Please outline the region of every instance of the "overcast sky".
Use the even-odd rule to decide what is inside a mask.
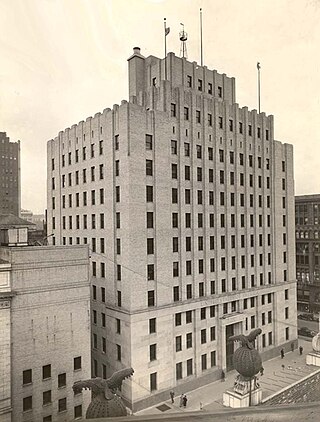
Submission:
[[[46,142],[64,129],[128,97],[127,58],[131,55],[133,46],[140,46],[142,54],[163,57],[163,17],[172,30],[167,38],[168,49],[179,56],[180,46],[178,35],[182,21],[189,36],[187,47],[189,60],[200,62],[199,29],[199,8],[203,7],[204,45],[204,62],[209,68],[236,78],[237,103],[252,109],[257,108],[257,61],[261,62],[261,110],[275,116],[275,139],[294,144],[296,194],[320,193],[320,68],[320,0],[0,0],[0,131],[6,131],[12,141],[21,140],[22,206],[35,212],[43,212],[46,206]]]

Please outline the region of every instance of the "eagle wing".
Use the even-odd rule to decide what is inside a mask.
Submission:
[[[133,375],[134,371],[132,368],[125,368],[114,373],[111,377],[106,380],[108,387],[113,391],[120,388],[123,380]]]
[[[229,340],[234,341],[240,341],[242,345],[248,344],[247,343],[247,336],[243,335],[244,334],[240,334],[238,335],[234,335],[229,337]]]
[[[255,341],[256,337],[261,334],[262,330],[259,328],[252,330],[247,337],[248,341],[251,342]]]
[[[76,394],[80,393],[83,389],[89,389],[94,393],[92,394],[97,395],[103,393],[106,387],[107,383],[104,379],[97,377],[98,378],[94,378],[85,380],[81,380],[74,383],[73,386],[74,393]]]

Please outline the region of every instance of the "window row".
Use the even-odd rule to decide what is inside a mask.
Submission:
[[[28,369],[23,371],[22,376],[22,384],[25,385],[31,384],[33,381],[33,371],[32,369]],[[51,378],[51,364],[47,364],[47,365],[42,366],[42,380],[46,380]],[[58,388],[63,387],[66,385],[66,373],[60,373],[62,374],[58,374]],[[81,356],[80,356],[73,358],[73,369],[74,371],[79,370],[81,370]]]
[[[63,174],[61,177],[61,184],[62,188],[69,187],[73,186],[73,176],[71,172],[67,174]],[[91,182],[95,182],[97,178],[96,175],[96,167],[92,166],[90,170],[90,178]],[[100,164],[98,168],[98,180],[103,180],[104,178],[104,165]],[[74,184],[79,186],[80,182],[80,172],[78,169],[74,174]],[[82,172],[82,181],[81,179],[82,184],[88,183],[87,182],[87,169],[83,169]]]

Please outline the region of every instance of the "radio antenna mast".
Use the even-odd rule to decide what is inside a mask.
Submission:
[[[182,23],[179,24],[182,26],[182,31],[180,31],[179,36],[180,42],[181,40],[180,52],[180,56],[182,56],[182,58],[187,58],[187,47],[186,43],[188,36],[188,35],[184,30],[184,24]]]

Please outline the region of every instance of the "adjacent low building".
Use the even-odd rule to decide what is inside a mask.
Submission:
[[[296,264],[297,286],[297,298],[298,310],[318,314],[320,311],[320,194],[315,195],[303,195],[295,197],[295,216],[296,238]]]
[[[89,394],[85,392],[75,396],[71,387],[76,380],[91,378],[90,361],[90,293],[88,275],[88,250],[87,246],[62,247],[45,246],[38,247],[28,246],[27,232],[29,223],[14,216],[0,216],[0,353],[0,422],[25,422],[32,421],[55,422],[70,421],[84,418],[86,408],[90,400]]]

